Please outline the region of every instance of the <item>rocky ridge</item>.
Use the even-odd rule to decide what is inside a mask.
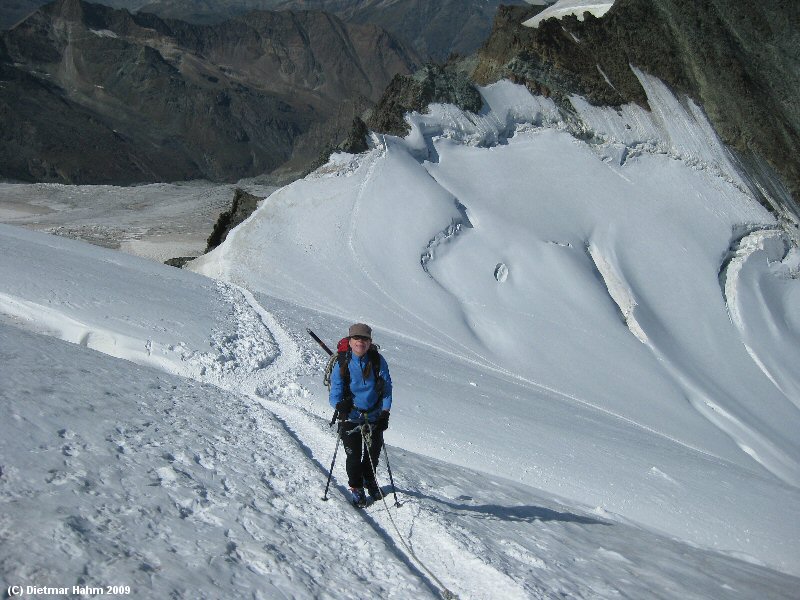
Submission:
[[[408,124],[404,119],[404,114],[411,111],[424,112],[430,103],[444,103],[453,104],[465,110],[477,113],[482,109],[483,100],[468,76],[460,67],[459,61],[447,65],[428,64],[412,75],[396,75],[389,84],[383,96],[367,120],[367,126],[375,131],[402,136],[406,135],[410,129]]]
[[[599,20],[586,12],[583,22],[574,17],[543,21],[536,30],[520,24],[536,12],[537,8],[503,7],[498,11],[492,33],[480,51],[473,78],[482,85],[505,77],[525,84],[532,92],[551,96],[568,110],[567,98],[574,93],[583,96],[596,105],[618,106],[631,101],[647,107],[645,93],[630,66],[656,76],[680,94],[688,95],[704,108],[720,137],[732,150],[755,195],[796,229],[800,218],[800,161],[795,150],[800,146],[800,5],[782,0],[768,0],[758,3],[742,3],[735,0],[617,0],[611,10]]]
[[[262,199],[236,187],[230,209],[221,213],[207,242],[207,246],[204,252],[209,252],[224,242],[231,230],[246,220],[255,210]]]

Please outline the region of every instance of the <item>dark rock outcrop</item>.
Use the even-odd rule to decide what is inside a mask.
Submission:
[[[258,203],[261,199],[239,188],[236,188],[230,209],[220,214],[211,234],[207,241],[206,253],[223,243],[231,230],[243,222],[256,210]]]
[[[203,178],[230,182],[278,169],[302,172],[315,159],[324,143],[346,134],[354,116],[376,101],[394,74],[411,72],[417,64],[415,54],[382,29],[372,25],[349,25],[325,13],[256,13],[214,26],[201,26],[118,10],[74,0],[60,0],[41,9],[10,31],[0,34],[0,177],[25,181],[53,181],[71,183],[125,183]]]
[[[164,265],[171,266],[178,268],[182,268],[189,262],[195,259],[197,257],[183,256],[181,257],[171,258],[164,261]]]
[[[406,112],[413,111],[424,112],[430,103],[447,103],[456,105],[465,110],[477,113],[482,109],[482,99],[479,93],[466,74],[454,67],[434,65],[426,65],[412,76],[396,75],[390,83],[381,99],[367,121],[368,128],[381,132],[402,136],[408,134],[409,128],[403,117]]]
[[[583,22],[574,17],[542,22],[537,30],[522,26],[521,10],[508,8],[499,11],[492,34],[480,51],[478,65],[472,76],[482,85],[506,77],[526,84],[533,92],[549,94],[559,101],[571,94],[580,94],[593,103],[613,106],[632,101],[647,106],[646,96],[630,66],[634,66],[663,80],[676,91],[690,96],[704,108],[720,137],[736,153],[743,171],[755,184],[753,189],[769,207],[783,209],[800,219],[800,159],[796,153],[800,143],[800,4],[783,0],[744,3],[737,0],[618,0],[601,20],[586,14]]]

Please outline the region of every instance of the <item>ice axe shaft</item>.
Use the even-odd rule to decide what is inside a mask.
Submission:
[[[309,328],[306,329],[309,334],[321,347],[330,357],[334,354],[323,341]],[[337,420],[339,415],[338,410],[334,410],[332,418],[330,422],[331,427]],[[338,447],[338,441],[337,443],[337,449]]]
[[[333,353],[323,341],[309,328],[306,329],[309,334],[321,347],[330,357]]]

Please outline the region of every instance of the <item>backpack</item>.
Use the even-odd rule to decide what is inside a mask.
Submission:
[[[331,376],[334,366],[338,363],[340,374],[345,392],[345,399],[352,398],[352,393],[350,390],[350,372],[348,365],[351,358],[352,352],[349,346],[349,337],[344,337],[337,343],[337,352],[332,354],[326,367],[324,378],[324,383],[330,390],[331,382]],[[375,374],[376,381],[377,403],[382,401],[383,397],[383,391],[385,383],[380,374],[381,358],[379,351],[380,347],[373,343],[368,351],[367,355],[369,359],[366,376],[369,377],[369,371]],[[372,410],[374,406],[363,412],[368,412]]]

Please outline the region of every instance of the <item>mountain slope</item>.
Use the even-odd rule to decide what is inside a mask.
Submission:
[[[473,53],[487,37],[496,11],[501,2],[494,0],[479,2],[460,0],[398,2],[383,0],[230,0],[223,2],[204,0],[101,0],[100,4],[140,12],[153,13],[164,19],[172,19],[207,25],[215,24],[256,11],[322,11],[335,14],[347,22],[376,24],[408,43],[423,57],[441,61],[453,52],[465,55]],[[9,28],[44,4],[47,0],[9,0],[0,6],[0,29]],[[524,5],[526,0],[509,0],[501,4]]]
[[[1,503],[0,544],[0,579],[5,586],[35,581],[54,586],[122,584],[138,597],[227,597],[247,595],[360,598],[366,593],[393,598],[440,597],[434,578],[462,598],[546,598],[554,596],[693,598],[792,598],[798,578],[645,530],[600,507],[583,506],[490,473],[457,466],[453,460],[466,453],[476,465],[499,448],[472,430],[487,425],[462,418],[473,378],[488,389],[495,380],[494,397],[510,403],[523,389],[515,378],[481,369],[469,360],[384,331],[379,336],[395,373],[397,401],[387,438],[400,507],[390,507],[392,519],[381,504],[359,513],[346,504],[343,467],[337,463],[328,502],[320,501],[334,443],[321,375],[323,357],[302,329],[311,322],[330,341],[347,321],[102,248],[0,225],[0,319]],[[660,465],[631,480],[624,493],[682,504],[684,493],[671,467],[669,446],[619,421],[614,428],[620,459],[632,440],[643,463]],[[737,494],[742,513],[757,499],[764,522],[749,533],[759,538],[770,518],[764,498],[776,498],[791,512],[797,494],[721,462],[715,464]],[[559,423],[564,435],[551,449],[579,448],[613,422],[551,408],[544,410]],[[418,428],[443,408],[450,413],[446,432],[430,436]],[[420,357],[436,367],[420,376],[439,402],[418,402]],[[793,538],[785,524],[768,535],[774,550]],[[451,446],[453,430],[472,434],[473,446]],[[525,460],[519,437],[510,433],[503,444]],[[589,481],[577,471],[562,481],[565,489]],[[721,522],[696,521],[725,538]],[[704,463],[696,453],[686,452],[691,471]],[[429,458],[449,446],[451,461]],[[32,330],[75,342],[71,345],[23,330]],[[379,481],[390,491],[386,469],[379,467]],[[422,455],[401,449],[409,444],[423,448]],[[549,467],[544,455],[537,457],[540,469]],[[708,469],[692,475],[700,485]],[[520,415],[525,428],[535,421]],[[412,558],[398,535],[414,550]]]
[[[237,0],[222,3],[200,0],[158,0],[141,7],[141,12],[152,12],[163,17],[177,18],[202,23],[213,23],[254,10],[306,10],[323,11],[335,14],[347,22],[364,24],[369,23],[378,25],[411,45],[423,57],[443,62],[452,52],[464,55],[472,54],[486,38],[491,28],[492,20],[500,2],[496,0],[477,2],[469,0],[440,0],[436,2],[421,0],[399,2],[388,0]],[[524,0],[510,0],[502,4],[525,5]]]
[[[42,9],[0,38],[4,85],[0,87],[0,115],[3,119],[2,176],[24,180],[121,183],[199,178],[230,180],[271,171],[291,159],[298,170],[317,158],[319,147],[339,130],[348,128],[354,115],[378,95],[395,72],[407,72],[415,64],[413,56],[385,32],[373,26],[347,25],[323,13],[265,13],[211,27],[195,26],[176,21],[166,22],[151,15],[138,16],[74,0],[61,0]]]
[[[800,86],[797,51],[799,44],[800,5],[774,0],[755,4],[724,0],[617,0],[601,19],[590,16],[580,22],[575,16],[542,21],[536,28],[524,27],[522,13],[508,9],[500,13],[492,34],[482,49],[475,75],[481,84],[509,76],[535,89],[561,99],[577,93],[595,104],[618,106],[630,101],[646,106],[646,97],[630,65],[660,78],[678,92],[690,95],[705,111],[723,141],[733,149],[755,195],[784,218],[796,239],[800,225],[800,166],[795,149],[800,145]]]
[[[438,424],[454,419],[422,381],[414,390],[420,413],[419,436],[430,439],[445,437],[462,453],[437,455],[522,481],[608,510],[700,544],[710,543],[703,533],[694,539],[694,520],[735,522],[740,499],[718,497],[719,474],[741,468],[790,491],[800,483],[800,451],[793,433],[800,417],[795,376],[788,367],[800,351],[797,315],[797,252],[782,238],[775,221],[736,179],[735,168],[699,108],[682,104],[662,83],[639,73],[654,114],[630,105],[620,112],[598,109],[574,100],[580,123],[564,122],[556,105],[507,82],[481,89],[487,108],[480,116],[436,104],[428,115],[412,114],[409,137],[374,136],[368,154],[340,155],[314,174],[275,193],[215,251],[191,263],[194,270],[352,320],[365,320],[381,330],[440,352],[459,356],[476,371],[474,377],[454,377],[452,394],[462,399],[466,432],[442,432]],[[630,496],[635,479],[653,467],[679,482],[680,503]],[[573,420],[609,428],[569,445],[571,452],[553,452]],[[774,334],[789,355],[780,358],[769,350],[773,342],[753,326],[763,313],[786,325]],[[638,435],[666,447],[658,463],[641,465],[634,449]],[[739,258],[759,275],[745,279],[735,276],[727,251],[739,239],[748,249]],[[515,441],[512,447],[467,452],[476,437]],[[407,368],[440,374],[436,359],[422,352]],[[735,316],[736,298],[759,296],[768,293],[770,309],[750,304]],[[784,524],[785,509],[777,504],[754,517],[762,527],[765,513]],[[749,518],[728,530],[727,544],[742,530],[755,526]],[[587,131],[605,132],[606,143],[580,141]],[[621,424],[634,436],[623,451],[619,450]],[[521,388],[513,393],[495,378],[512,377]],[[691,472],[705,472],[711,488],[695,479]],[[693,453],[703,466],[688,467]]]

